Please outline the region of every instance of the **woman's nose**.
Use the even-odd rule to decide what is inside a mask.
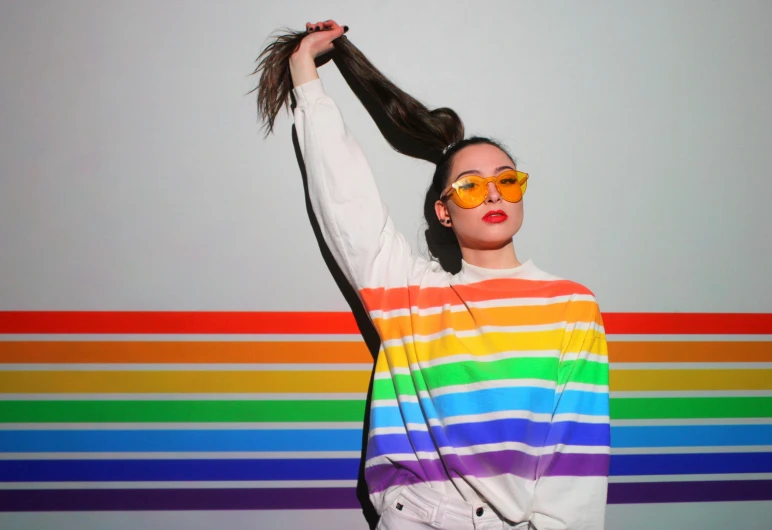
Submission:
[[[499,192],[497,188],[493,182],[488,182],[488,194],[486,198],[486,202],[499,202],[501,199]]]

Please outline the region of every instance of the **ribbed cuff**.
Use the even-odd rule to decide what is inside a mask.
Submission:
[[[297,86],[292,89],[295,96],[298,106],[305,105],[326,95],[321,79],[315,79]]]

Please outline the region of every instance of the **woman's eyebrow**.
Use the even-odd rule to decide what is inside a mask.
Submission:
[[[455,180],[457,180],[463,176],[469,174],[473,174],[480,175],[483,173],[479,170],[475,169],[471,169],[463,172],[458,175]],[[497,167],[494,172],[497,174],[505,169],[515,170],[515,168],[507,165]]]

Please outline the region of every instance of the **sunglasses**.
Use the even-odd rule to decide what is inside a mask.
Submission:
[[[508,202],[518,202],[522,199],[527,187],[528,173],[513,170],[507,170],[494,177],[484,177],[477,175],[466,175],[448,186],[441,196],[442,201],[449,198],[456,204],[462,208],[474,208],[482,204],[488,196],[490,181],[494,183],[501,197]]]

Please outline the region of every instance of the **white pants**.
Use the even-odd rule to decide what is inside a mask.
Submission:
[[[498,530],[511,529],[526,530],[535,528],[528,522],[513,524],[502,520],[488,504],[471,504],[459,499],[449,497],[425,485],[418,484],[406,486],[400,490],[399,495],[381,515],[377,530],[420,530],[424,529],[463,530]]]

